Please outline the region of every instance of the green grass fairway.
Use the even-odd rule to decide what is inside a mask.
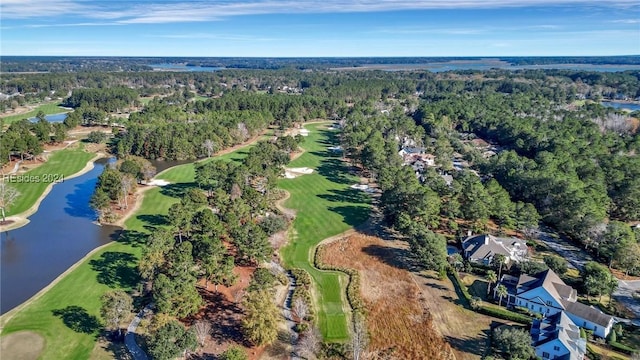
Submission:
[[[16,115],[12,115],[0,117],[4,123],[7,125],[20,120],[35,117],[39,111],[43,111],[46,115],[67,112],[71,111],[70,110],[60,107],[58,103],[51,103],[47,104],[41,105],[35,109],[31,111],[24,113]]]
[[[286,265],[296,268],[301,268],[309,272],[315,281],[317,298],[316,303],[318,311],[318,324],[326,341],[342,341],[348,339],[349,333],[347,322],[346,301],[343,288],[346,276],[338,272],[321,271],[313,267],[311,263],[312,251],[321,240],[343,232],[367,220],[369,213],[369,198],[365,193],[351,189],[350,185],[357,183],[357,178],[348,175],[347,170],[341,159],[328,151],[327,147],[336,144],[335,133],[324,129],[326,125],[316,124],[307,126],[311,132],[302,145],[306,151],[302,156],[290,163],[288,167],[307,167],[315,169],[313,173],[293,179],[281,179],[278,186],[290,193],[290,198],[284,205],[298,212],[293,225],[296,235],[290,244],[281,251]]]
[[[40,359],[88,359],[101,328],[99,317],[100,298],[103,293],[112,288],[132,289],[138,284],[137,265],[141,250],[141,246],[152,227],[166,225],[166,216],[171,205],[179,200],[178,194],[187,187],[193,186],[194,164],[185,164],[167,170],[156,177],[173,183],[166,186],[149,190],[145,194],[141,206],[136,213],[125,222],[126,229],[118,239],[100,250],[85,260],[58,283],[41,296],[12,317],[5,326],[2,333],[4,335],[23,330],[31,330],[44,336],[47,343]],[[241,158],[247,152],[245,148],[218,158],[229,159]]]
[[[18,190],[21,194],[17,201],[7,212],[7,216],[18,214],[28,209],[35,204],[38,199],[43,193],[48,185],[54,180],[66,177],[78,172],[85,167],[88,161],[96,155],[80,149],[65,149],[53,153],[47,162],[40,166],[21,175],[9,176],[5,180]],[[31,182],[25,182],[27,176]]]

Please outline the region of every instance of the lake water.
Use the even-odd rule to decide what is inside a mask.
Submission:
[[[68,114],[66,113],[59,113],[55,114],[45,115],[45,119],[49,122],[53,123],[57,123],[62,122],[67,118]],[[37,122],[39,118],[34,117],[27,119],[32,122]]]
[[[197,66],[188,66],[184,64],[175,64],[164,63],[160,64],[153,64],[149,65],[155,70],[164,71],[175,71],[198,72],[211,72],[221,70],[225,68],[221,67],[217,67]]]
[[[640,104],[636,103],[619,102],[613,101],[605,101],[607,102],[602,102],[600,103],[604,106],[611,107],[617,109],[627,109],[633,111],[635,111],[640,110]]]
[[[107,163],[113,160],[101,159],[95,163],[94,169],[78,177],[56,184],[40,205],[38,211],[30,217],[30,223],[18,229],[0,233],[0,313],[5,313],[30,298],[92,250],[113,240],[118,236],[118,227],[96,225],[97,214],[89,205],[89,200],[93,192],[98,177]]]

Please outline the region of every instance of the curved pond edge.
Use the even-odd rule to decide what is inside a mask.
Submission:
[[[21,213],[13,215],[7,217],[7,220],[11,220],[14,222],[5,226],[0,226],[0,231],[5,231],[14,230],[24,226],[30,222],[28,217],[36,213],[41,203],[51,191],[56,184],[55,182],[49,184],[41,195],[31,207]],[[65,179],[71,179],[82,175],[90,171],[95,167],[94,162],[102,158],[109,157],[107,154],[99,152],[96,156],[88,161],[84,168],[75,173],[65,177]]]
[[[15,315],[23,309],[41,297],[70,273],[85,262],[89,260],[94,254],[113,244],[113,241],[100,246],[92,250],[71,266],[42,289],[35,294],[30,298],[6,313],[0,316],[0,333],[1,335],[5,324]]]

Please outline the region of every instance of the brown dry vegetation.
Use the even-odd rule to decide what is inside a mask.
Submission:
[[[2,337],[0,343],[0,358],[5,359],[4,353],[9,360],[9,354],[11,354],[11,358],[17,360],[33,360],[37,359],[44,348],[45,342],[44,338],[40,335],[34,332],[28,331],[22,331],[14,333]]]
[[[388,245],[380,238],[359,234],[354,235],[325,245],[322,261],[327,264],[358,269],[361,275],[361,290],[367,313],[367,327],[371,336],[369,352],[386,352],[393,348],[392,357],[402,359],[451,359],[455,358],[452,350],[434,326],[432,316],[420,299],[421,292],[408,271],[400,269],[381,260],[371,249],[379,249]]]
[[[211,355],[218,355],[234,344],[244,348],[250,360],[259,359],[266,348],[253,346],[244,340],[241,325],[243,314],[240,304],[243,295],[249,284],[252,275],[256,268],[252,266],[238,266],[234,268],[234,272],[238,277],[236,283],[229,287],[219,285],[217,291],[211,282],[205,289],[204,279],[199,282],[199,290],[205,303],[204,307],[195,315],[185,320],[185,325],[190,325],[199,320],[209,320],[213,328],[211,336],[205,341],[205,347],[197,349],[197,354],[202,358],[206,358]]]

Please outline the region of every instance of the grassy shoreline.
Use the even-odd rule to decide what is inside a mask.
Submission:
[[[64,149],[56,151],[52,154],[47,162],[23,174],[15,175],[8,175],[4,180],[20,192],[20,196],[14,205],[6,212],[7,218],[13,220],[14,223],[0,227],[2,231],[10,230],[18,228],[27,224],[28,222],[27,218],[36,212],[40,204],[58,181],[62,181],[79,176],[91,170],[95,161],[104,156],[104,154],[98,153],[96,154],[87,152],[79,147],[75,149]],[[28,178],[29,182],[25,182]]]
[[[111,289],[131,290],[138,285],[137,263],[141,253],[141,246],[153,226],[164,226],[169,207],[179,200],[172,187],[195,186],[192,179],[195,173],[194,162],[170,168],[155,177],[169,181],[171,185],[153,188],[145,192],[139,209],[124,222],[125,228],[115,241],[93,251],[74,264],[71,270],[60,276],[44,290],[14,311],[8,313],[0,317],[1,336],[25,330],[40,334],[45,338],[46,346],[39,358],[44,359],[76,358],[81,359],[89,358],[102,328],[99,318],[100,298],[103,293]],[[223,155],[214,158],[231,160],[244,157],[248,150],[260,137],[256,138],[234,148],[232,152],[225,151]]]
[[[71,110],[61,107],[59,102],[51,103],[41,105],[30,111],[24,113],[4,116],[0,116],[0,121],[4,121],[4,125],[8,125],[14,122],[24,119],[35,117],[39,111],[43,111],[47,115],[62,113],[67,113],[73,110]]]

